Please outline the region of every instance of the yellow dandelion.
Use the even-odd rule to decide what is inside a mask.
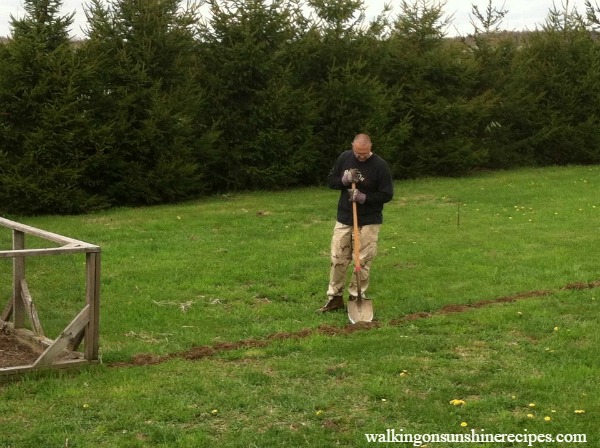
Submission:
[[[551,419],[551,417],[549,416],[545,416],[544,419],[544,421],[550,421]]]
[[[585,410],[579,409],[578,409],[573,412],[576,414],[584,414],[585,412]]]
[[[211,412],[212,415],[216,415],[218,412],[218,410],[217,409],[213,409]]]
[[[449,402],[449,403],[455,406],[461,406],[465,404],[465,401],[460,399],[454,399]]]
[[[320,410],[318,410],[314,413],[318,416],[322,415],[323,413],[323,411],[319,409]]]
[[[84,405],[83,403],[83,408],[88,408],[91,406],[87,403],[85,403]]]
[[[531,403],[530,402],[529,407],[533,407],[532,408],[536,406],[535,403]]]
[[[558,331],[559,329],[558,325],[557,327],[556,325],[554,328],[554,331]]]
[[[468,423],[464,421],[460,423],[460,426],[463,427],[463,428],[468,426]]]
[[[527,417],[531,419],[534,418],[534,415],[530,413],[531,414],[527,414]]]

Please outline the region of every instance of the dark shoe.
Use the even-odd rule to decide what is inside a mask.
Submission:
[[[352,295],[349,295],[349,299],[347,300],[352,301],[353,301],[357,299],[357,297]],[[363,295],[361,295],[361,299],[364,300],[371,300]]]
[[[343,297],[341,296],[330,296],[328,299],[327,303],[322,307],[317,310],[319,312],[327,312],[345,308]]]

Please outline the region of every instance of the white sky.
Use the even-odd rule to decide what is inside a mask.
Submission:
[[[562,11],[567,0],[493,0],[492,5],[498,9],[508,10],[501,27],[503,29],[523,31],[524,30],[532,30],[544,23],[549,10],[556,4],[557,8]],[[444,10],[447,15],[454,14],[454,20],[452,25],[447,31],[449,35],[465,35],[473,31],[469,17],[473,5],[477,5],[482,12],[488,6],[488,0],[446,0]],[[10,15],[20,19],[24,15],[23,0],[0,0],[0,36],[8,36],[10,32]],[[75,20],[71,30],[73,37],[83,37],[82,29],[86,27],[86,19],[83,7],[89,3],[85,0],[63,0],[61,13],[64,15],[75,12]],[[399,0],[364,0],[369,16],[376,16],[383,8],[384,3],[399,4]],[[568,0],[569,10],[575,7],[581,14],[585,13],[584,0]],[[397,13],[399,8],[394,7],[392,12]],[[413,4],[414,0],[408,0],[408,4]],[[596,5],[597,1],[593,0],[591,5]]]

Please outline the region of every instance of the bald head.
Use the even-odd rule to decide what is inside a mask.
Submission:
[[[371,140],[368,134],[357,134],[354,139],[353,144],[359,144],[362,146],[371,146]]]
[[[357,134],[352,144],[352,149],[356,158],[360,161],[364,161],[368,159],[372,154],[371,147],[372,149],[372,144],[370,138],[367,134]]]

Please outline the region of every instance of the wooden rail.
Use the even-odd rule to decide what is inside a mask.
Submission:
[[[99,317],[101,250],[98,246],[39,229],[0,217],[0,226],[12,229],[12,250],[0,251],[0,258],[13,258],[12,282],[13,286],[12,296],[0,316],[0,331],[12,331],[19,339],[38,346],[42,351],[34,363],[29,365],[0,368],[0,375],[21,373],[42,368],[65,368],[98,361],[99,337]],[[85,305],[54,341],[45,336],[37,311],[26,280],[25,261],[27,257],[60,255],[84,252],[86,259],[86,290]],[[25,235],[32,235],[61,245],[60,247],[27,249],[25,245]],[[84,345],[83,353],[76,351],[83,341]],[[28,319],[31,329],[24,328]]]

